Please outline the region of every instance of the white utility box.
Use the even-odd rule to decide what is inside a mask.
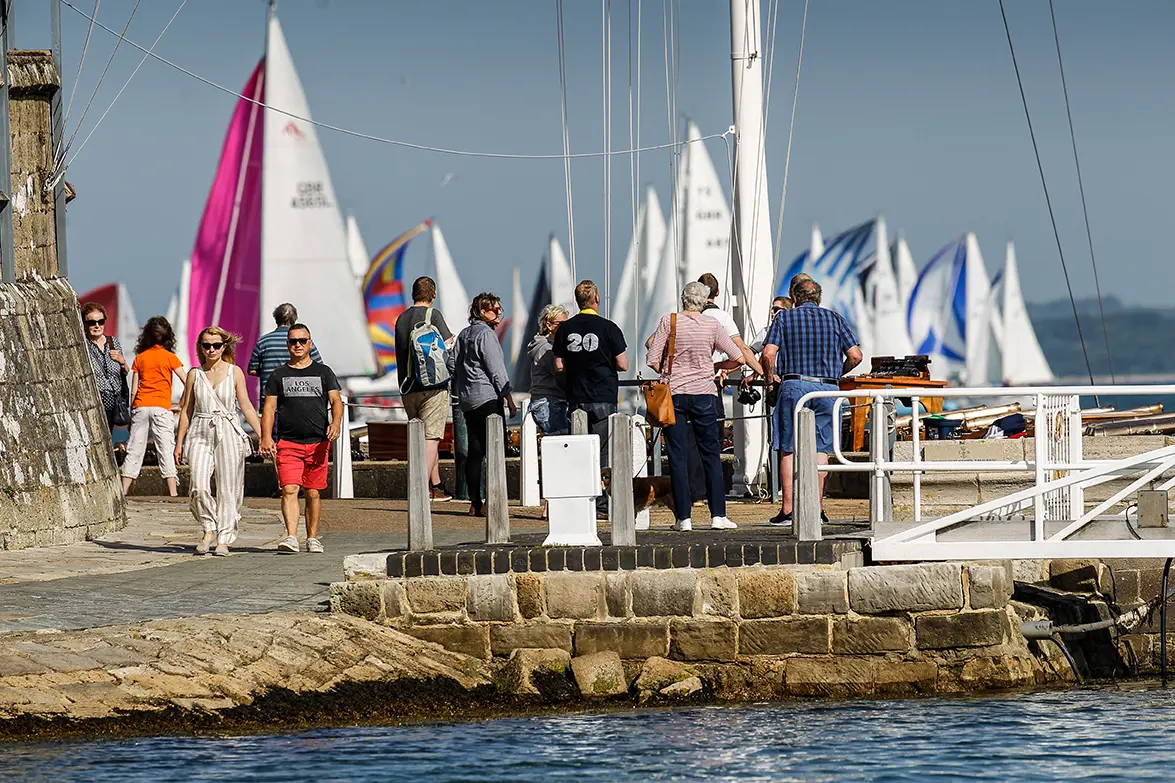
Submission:
[[[601,475],[598,436],[594,435],[545,436],[541,441],[543,494],[548,503],[549,534],[543,545],[586,546],[601,546],[597,533],[595,499],[601,492]]]

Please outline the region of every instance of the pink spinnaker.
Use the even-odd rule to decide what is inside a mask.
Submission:
[[[244,369],[260,334],[260,312],[262,195],[263,107],[242,98],[235,108],[224,142],[217,170],[203,213],[191,257],[189,336],[194,342],[203,328],[215,325],[243,338],[236,352],[236,363]],[[256,67],[242,94],[259,102],[264,102],[265,58]],[[257,400],[257,379],[247,375],[251,398]],[[199,356],[194,346],[188,346],[193,357]]]

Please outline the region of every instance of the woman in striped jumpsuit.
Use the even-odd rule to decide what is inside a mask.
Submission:
[[[215,542],[215,555],[229,555],[228,545],[235,540],[240,511],[244,503],[244,460],[251,451],[251,442],[241,426],[238,409],[254,432],[261,433],[260,421],[247,393],[244,374],[233,362],[235,345],[240,340],[219,327],[207,327],[198,336],[197,351],[202,366],[190,370],[180,408],[180,418],[175,455],[177,463],[182,462],[185,436],[188,436],[187,457],[191,467],[190,488],[190,508],[197,521],[201,523],[204,534],[196,548],[197,554],[207,554]],[[217,480],[217,494],[214,499],[211,490],[211,479],[214,473]]]

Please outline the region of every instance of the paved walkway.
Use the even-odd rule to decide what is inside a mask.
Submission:
[[[321,537],[326,547],[326,554],[278,554],[276,544],[284,535],[277,500],[249,498],[238,538],[231,557],[195,556],[194,548],[200,534],[184,499],[130,499],[126,529],[97,540],[67,546],[0,552],[0,633],[48,629],[67,630],[212,613],[245,613],[326,609],[330,583],[343,579],[343,560],[346,555],[407,548],[407,502],[369,499],[324,502]],[[484,540],[484,520],[467,516],[468,503],[454,502],[433,505],[434,542],[441,546]],[[766,505],[732,502],[727,514],[745,528],[764,521],[774,510]],[[511,508],[512,531],[535,533],[547,529],[538,509]],[[842,508],[829,501],[829,512],[837,519],[860,515],[860,501],[840,501]],[[669,526],[668,510],[659,508],[653,512],[653,527]]]

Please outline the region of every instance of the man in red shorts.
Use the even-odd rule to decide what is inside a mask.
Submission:
[[[306,506],[307,552],[323,553],[317,530],[321,511],[320,490],[326,488],[329,445],[339,437],[343,411],[339,382],[329,366],[311,359],[312,342],[309,328],[299,323],[290,327],[286,337],[290,361],[273,372],[267,380],[262,421],[261,453],[274,456],[282,497],[281,506],[288,536],[278,544],[278,552],[297,553],[299,549],[297,530],[299,515],[299,491],[305,490]],[[275,415],[277,419],[276,446],[274,440]]]

